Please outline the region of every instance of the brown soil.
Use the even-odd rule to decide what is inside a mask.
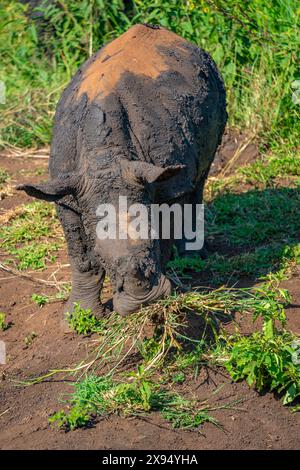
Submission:
[[[249,164],[255,160],[259,155],[258,148],[252,136],[243,133],[237,130],[230,132],[226,130],[221,143],[211,167],[210,176],[216,176],[218,175],[227,176],[239,167]]]
[[[214,403],[218,404],[241,400],[236,409],[217,411],[213,414],[223,426],[223,430],[211,424],[205,424],[201,429],[201,433],[173,429],[154,412],[145,419],[126,419],[116,416],[96,422],[90,429],[79,429],[68,433],[49,426],[48,421],[49,415],[60,408],[58,398],[71,389],[67,381],[53,380],[29,387],[17,386],[15,380],[23,380],[44,374],[50,369],[75,365],[87,356],[91,339],[79,337],[72,333],[66,333],[62,323],[63,302],[52,303],[40,308],[30,300],[32,293],[55,294],[55,288],[17,277],[0,270],[0,311],[5,312],[12,326],[4,332],[0,331],[0,339],[5,341],[7,349],[7,364],[0,366],[0,449],[173,449],[298,449],[300,442],[300,414],[292,414],[273,394],[259,395],[244,383],[234,384],[223,371],[202,370],[198,378],[189,382],[189,390],[202,400],[213,398]],[[36,181],[45,177],[35,175],[37,169],[46,168],[48,160],[36,158],[24,158],[0,155],[0,166],[10,172],[12,185],[20,181]],[[287,311],[290,329],[300,332],[300,306],[299,275],[295,274],[284,286],[289,289],[293,297],[293,304]],[[61,251],[55,264],[44,271],[31,273],[33,277],[51,280],[69,280],[68,260],[65,250]],[[10,209],[30,200],[25,194],[14,192],[12,196],[0,201],[0,216]],[[219,172],[224,168],[235,152],[235,136],[231,142],[229,136],[223,147],[228,150],[219,153],[217,163]],[[252,326],[250,319],[240,319],[245,331],[250,331]],[[27,348],[24,341],[33,332],[37,335]],[[251,149],[251,155],[258,151]],[[233,150],[229,152],[230,145]]]

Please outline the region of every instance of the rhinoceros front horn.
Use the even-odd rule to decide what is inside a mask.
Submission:
[[[24,191],[30,196],[40,199],[52,202],[57,201],[63,197],[67,195],[75,193],[77,179],[75,175],[65,175],[61,177],[39,184],[24,184],[18,185],[15,189]]]
[[[135,185],[142,186],[146,183],[154,183],[167,180],[177,174],[184,169],[187,165],[176,165],[164,167],[157,166],[146,162],[133,161],[122,159],[120,162],[121,172],[122,176],[126,181]]]

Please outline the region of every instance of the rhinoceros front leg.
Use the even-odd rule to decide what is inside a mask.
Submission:
[[[105,276],[105,272],[102,268],[90,270],[85,272],[80,272],[76,266],[71,262],[72,276],[72,289],[70,297],[65,308],[65,313],[73,314],[74,304],[77,303],[84,309],[91,309],[94,316],[99,317],[97,318],[104,316],[105,310],[100,300],[100,294]]]
[[[57,212],[64,231],[67,243],[72,275],[72,289],[70,297],[65,308],[65,312],[72,314],[74,307],[74,303],[78,303],[82,308],[86,309],[90,308],[96,317],[104,316],[105,310],[100,300],[100,294],[105,276],[105,271],[97,259],[94,255],[92,247],[89,246],[89,242],[86,238],[85,232],[79,215],[66,207],[57,206]]]

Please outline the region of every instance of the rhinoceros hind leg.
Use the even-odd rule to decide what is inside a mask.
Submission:
[[[194,191],[190,195],[187,202],[192,205],[192,221],[188,221],[183,219],[183,229],[185,223],[189,223],[192,222],[192,229],[194,233],[196,230],[196,224],[197,204],[202,204],[203,200],[203,195],[204,187],[208,171],[208,169],[205,174],[198,183]],[[183,238],[175,241],[175,243],[179,256],[186,257],[191,257],[200,256],[203,260],[208,256],[205,240],[202,248],[198,249],[187,249],[186,244],[191,242],[191,240],[186,239],[183,234]],[[184,230],[182,230],[182,231],[184,235]]]

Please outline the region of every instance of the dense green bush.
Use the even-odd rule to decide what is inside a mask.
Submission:
[[[1,105],[0,145],[11,144],[21,146],[39,145],[48,143],[50,139],[52,118],[56,104],[62,90],[79,65],[103,44],[119,35],[133,24],[143,22],[159,24],[172,30],[209,51],[219,66],[226,81],[228,96],[230,124],[247,129],[252,133],[260,135],[266,143],[280,143],[287,138],[292,145],[296,143],[299,130],[299,106],[292,101],[292,83],[300,77],[299,67],[300,45],[299,27],[300,19],[300,9],[294,0],[133,0],[124,2],[120,0],[62,0],[42,1],[37,13],[28,15],[28,7],[14,0],[2,0],[0,8],[0,79],[5,82],[7,89],[6,105]]]

